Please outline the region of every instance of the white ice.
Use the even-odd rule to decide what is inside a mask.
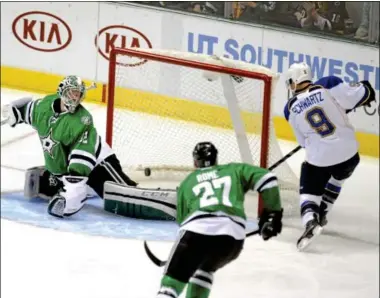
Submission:
[[[302,232],[299,219],[286,219],[283,233],[275,239],[265,242],[258,237],[252,237],[246,240],[245,248],[238,260],[229,265],[216,274],[212,291],[211,298],[235,298],[239,297],[262,298],[379,298],[379,160],[362,156],[362,161],[352,177],[344,186],[343,190],[329,218],[329,223],[323,234],[308,253],[296,252],[295,241]],[[1,297],[6,298],[34,297],[43,298],[53,297],[58,298],[101,298],[154,298],[159,286],[162,270],[154,266],[145,255],[141,240],[116,239],[63,232],[55,230],[39,228],[1,219]],[[9,191],[22,188],[23,169],[42,164],[42,157],[38,139],[33,130],[27,127],[12,129],[4,125],[1,129],[1,192]],[[167,257],[171,244],[167,242],[153,242],[150,247],[162,260]],[[103,107],[86,104],[94,115],[96,124],[99,128],[105,126],[105,113]],[[1,104],[25,95],[24,92],[1,89]],[[297,175],[303,158],[303,151],[289,159],[290,165]],[[284,153],[294,148],[295,144],[288,142],[280,142]],[[26,136],[23,140],[16,140],[21,136]]]

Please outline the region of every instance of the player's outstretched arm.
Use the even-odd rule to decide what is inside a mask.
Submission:
[[[371,106],[371,103],[375,101],[375,92],[371,84],[367,81],[363,81],[355,83],[346,83],[341,79],[337,77],[333,76],[327,76],[329,77],[324,77],[315,82],[316,85],[320,85],[327,89],[334,98],[338,102],[340,106],[348,112],[354,109],[364,106]]]
[[[35,103],[32,99],[32,97],[24,97],[7,104],[2,107],[2,116],[11,127],[13,127],[21,123],[31,124],[32,120],[33,107]]]

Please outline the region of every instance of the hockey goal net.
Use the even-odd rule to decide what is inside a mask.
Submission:
[[[113,148],[127,173],[149,169],[152,175],[149,179],[181,179],[193,169],[192,151],[196,143],[202,141],[212,141],[219,150],[218,163],[237,162],[245,162],[266,168],[273,164],[283,156],[274,132],[271,110],[272,95],[278,78],[277,74],[266,68],[221,57],[168,50],[144,49],[122,49],[114,48],[110,54],[107,108],[107,121],[106,140]],[[297,183],[293,172],[286,162],[274,170],[280,179],[282,196],[287,213],[291,213],[297,197]]]

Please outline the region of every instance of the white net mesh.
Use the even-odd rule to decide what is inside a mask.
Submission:
[[[160,179],[181,179],[193,168],[192,151],[196,143],[202,141],[212,141],[219,150],[218,162],[222,163],[243,161],[239,149],[239,144],[245,137],[248,143],[250,157],[255,165],[260,165],[261,142],[264,92],[264,84],[262,80],[231,76],[227,76],[230,82],[228,86],[222,84],[221,74],[192,67],[186,67],[152,60],[135,67],[126,66],[133,58],[136,63],[136,57],[118,54],[116,70],[113,123],[112,132],[112,146],[126,171],[140,170],[148,168]],[[222,60],[206,55],[159,50],[149,51],[167,57],[175,57],[196,62],[204,62],[213,65],[219,65],[267,74],[273,77],[272,91],[275,85],[277,76],[268,69],[241,62],[222,58]],[[294,174],[285,162],[275,170],[281,182],[281,193],[289,214],[292,211],[296,196],[296,182]],[[244,136],[235,133],[226,98],[226,92],[231,95],[231,89],[235,101],[240,111],[240,118],[244,125]],[[267,154],[267,164],[271,165],[280,159],[282,155],[272,127],[273,122],[269,120],[269,150]]]

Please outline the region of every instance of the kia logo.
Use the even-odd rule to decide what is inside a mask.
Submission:
[[[32,11],[20,15],[13,21],[12,30],[14,35],[19,42],[32,49],[44,52],[52,52],[59,51],[67,47],[70,43],[72,39],[72,35],[69,25],[60,18],[52,14],[40,11]]]
[[[151,42],[149,40],[144,34],[137,30],[133,28],[121,25],[111,25],[113,26],[108,26],[100,30],[98,34],[95,38],[95,45],[98,49],[99,53],[106,59],[109,60],[109,56],[111,49],[115,47],[127,49],[128,48],[152,48]],[[124,56],[121,60],[117,62],[118,65],[129,66],[138,66],[148,61],[135,57]]]

